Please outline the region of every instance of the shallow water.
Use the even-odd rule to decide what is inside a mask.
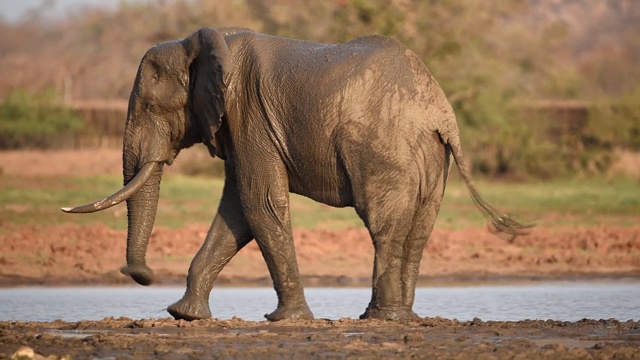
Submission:
[[[470,320],[477,317],[483,320],[514,321],[529,319],[576,321],[584,318],[601,319],[640,320],[640,282],[556,282],[550,283],[516,285],[417,288],[414,312],[423,317],[433,317],[438,316],[451,319]],[[58,319],[67,321],[98,320],[106,317],[155,318],[170,316],[164,309],[182,296],[184,289],[173,287],[80,287],[50,288],[35,287],[0,289],[0,320],[35,321],[50,321]],[[272,288],[216,288],[211,294],[210,303],[214,318],[228,319],[234,316],[247,320],[264,320],[263,315],[275,309],[278,300]],[[370,298],[370,288],[307,288],[305,292],[310,306],[316,317],[334,319],[345,317],[356,318],[365,310]]]

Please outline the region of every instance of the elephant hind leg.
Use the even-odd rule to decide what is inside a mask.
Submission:
[[[402,259],[401,273],[402,285],[402,299],[403,307],[412,309],[415,298],[415,290],[419,273],[420,264],[426,243],[432,232],[442,201],[444,185],[444,177],[425,201],[420,204],[416,212],[415,218],[412,229],[404,245]]]
[[[364,314],[359,318],[373,318],[387,320],[406,320],[414,317],[411,307],[406,305],[403,299],[404,289],[402,281],[404,258],[404,250],[409,237],[415,212],[417,199],[416,192],[417,186],[401,186],[390,190],[383,194],[378,193],[372,198],[368,198],[366,209],[357,209],[359,214],[365,223],[371,235],[375,251],[374,258],[372,282],[372,295],[371,300]]]
[[[429,199],[419,204],[413,216],[409,215],[404,219],[395,219],[393,226],[389,225],[387,231],[372,233],[375,251],[372,292],[372,298],[364,314],[359,318],[374,318],[386,320],[412,320],[419,317],[413,312],[413,305],[415,297],[415,289],[419,272],[420,263],[425,245],[432,231],[442,199],[442,188],[438,186]]]

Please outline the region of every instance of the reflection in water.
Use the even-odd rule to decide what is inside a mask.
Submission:
[[[497,320],[551,319],[565,321],[576,321],[583,318],[598,319],[640,320],[640,283],[635,282],[591,283],[560,282],[522,285],[422,288],[416,290],[415,312],[421,316],[433,317],[438,316],[451,319],[470,320],[476,317],[486,321]],[[90,320],[99,320],[105,317],[155,318],[168,317],[165,307],[182,297],[184,289],[169,287],[82,287],[78,288],[18,288],[0,289],[0,320],[37,321],[49,321],[60,319],[67,321]],[[277,303],[275,292],[270,288],[217,288],[212,292],[210,302],[214,318],[228,319],[234,316],[247,320],[264,320],[263,315],[275,309]],[[364,310],[370,300],[370,290],[365,288],[307,288],[305,292],[310,306],[317,318],[337,319],[344,317],[357,318]]]

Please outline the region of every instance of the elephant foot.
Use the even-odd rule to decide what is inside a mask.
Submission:
[[[154,279],[154,275],[152,270],[144,264],[137,264],[133,265],[125,265],[121,267],[120,272],[125,275],[129,276],[139,284],[142,285],[147,286],[153,283]]]
[[[366,309],[366,311],[358,318],[363,319],[373,319],[389,321],[411,321],[421,319],[411,308],[401,307],[387,307],[377,306],[371,307],[371,306]]]
[[[179,319],[190,321],[194,320],[211,318],[211,312],[209,308],[209,304],[205,301],[188,301],[183,298],[177,302],[169,306],[167,310],[174,319],[181,320]]]
[[[315,318],[313,314],[306,303],[301,305],[295,306],[279,306],[276,310],[269,314],[264,315],[266,319],[270,321],[291,320],[311,320]]]

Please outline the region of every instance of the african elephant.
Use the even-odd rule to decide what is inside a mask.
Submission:
[[[440,86],[418,57],[399,42],[384,36],[365,36],[342,44],[323,44],[266,35],[239,28],[203,28],[184,39],[162,43],[151,48],[142,58],[130,97],[123,143],[124,187],[113,195],[91,204],[61,210],[82,213],[102,210],[126,200],[128,212],[127,264],[120,270],[142,285],[150,285],[155,278],[144,257],[155,219],[163,164],[171,165],[181,149],[203,142],[212,156],[225,159],[225,182],[219,208],[203,244],[190,265],[184,297],[166,309],[174,318],[190,320],[210,317],[209,294],[220,271],[240,249],[255,238],[267,265],[278,299],[277,310],[264,316],[269,320],[313,318],[304,295],[293,243],[289,211],[289,192],[296,193],[335,207],[353,206],[372,236],[374,253],[371,300],[361,318],[400,320],[416,318],[412,309],[418,271],[423,249],[432,230],[442,200],[452,155],[476,205],[486,214],[496,230],[514,236],[526,232],[527,226],[499,212],[479,196],[464,163],[455,115]]]

